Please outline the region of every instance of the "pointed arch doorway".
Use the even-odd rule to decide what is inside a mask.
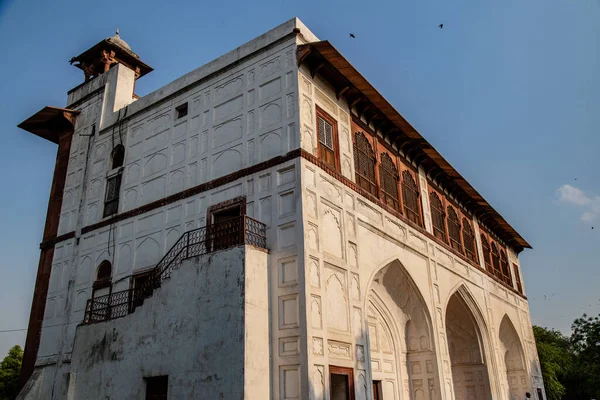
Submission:
[[[454,389],[454,400],[485,400],[492,399],[490,383],[485,355],[483,338],[475,317],[460,290],[451,296],[447,306],[446,315],[446,328]]]
[[[516,330],[506,314],[501,323],[499,331],[500,347],[499,351],[500,365],[504,365],[504,370],[506,373],[506,384],[509,386],[503,386],[503,392],[507,399],[514,400],[523,398],[526,392],[530,391],[527,382],[527,372],[525,366],[525,359],[522,345]]]
[[[424,299],[409,274],[399,261],[395,261],[382,268],[375,276],[370,287],[367,305],[367,315],[370,365],[372,369],[374,399],[383,400],[413,399],[418,400],[441,400],[436,354],[430,315]]]

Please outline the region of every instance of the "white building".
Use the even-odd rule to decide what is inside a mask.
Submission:
[[[151,71],[117,34],[71,60],[84,71],[85,82],[69,92],[66,109],[46,107],[19,126],[59,145],[26,347],[21,399],[385,399],[523,399],[526,391],[542,399],[543,386],[517,254],[529,245],[350,64],[328,41],[320,41],[298,19],[292,19],[141,99],[133,93],[136,79]]]

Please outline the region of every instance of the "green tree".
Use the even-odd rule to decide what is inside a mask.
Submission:
[[[547,400],[561,400],[566,393],[566,388],[563,383],[569,374],[569,370],[573,359],[569,339],[556,330],[534,326],[533,329],[545,387]]]
[[[600,316],[593,317],[583,314],[583,316],[575,320],[572,325],[572,334],[570,339],[574,354],[575,360],[567,385],[567,399],[581,399],[600,398]]]
[[[0,364],[0,400],[14,400],[18,394],[19,384],[19,377],[23,355],[23,349],[17,345],[10,349],[8,353]]]

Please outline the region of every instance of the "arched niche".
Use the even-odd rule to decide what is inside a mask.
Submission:
[[[487,400],[492,398],[490,384],[482,334],[476,317],[467,303],[469,299],[460,289],[451,296],[447,305],[446,314],[446,329],[454,389],[454,399],[459,400]]]
[[[503,391],[506,398],[514,400],[523,398],[524,393],[530,391],[527,382],[527,374],[524,353],[521,341],[514,326],[506,314],[502,320],[499,330],[499,347],[500,357],[499,364],[503,366],[506,373],[506,385],[503,385]]]
[[[368,294],[367,313],[370,359],[373,381],[381,382],[382,398],[387,399],[427,399],[436,400],[440,399],[440,385],[431,319],[425,300],[407,271],[399,261],[393,261],[377,272],[372,280]]]

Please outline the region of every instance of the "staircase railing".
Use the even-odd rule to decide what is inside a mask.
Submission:
[[[185,232],[159,262],[151,272],[147,280],[140,287],[111,293],[103,296],[93,297],[87,301],[84,324],[90,324],[122,317],[134,312],[135,308],[141,305],[145,299],[150,297],[155,289],[159,288],[164,280],[169,277],[174,269],[178,268],[185,259],[244,244],[252,245],[266,250],[266,225],[248,216],[240,216],[204,227]]]

